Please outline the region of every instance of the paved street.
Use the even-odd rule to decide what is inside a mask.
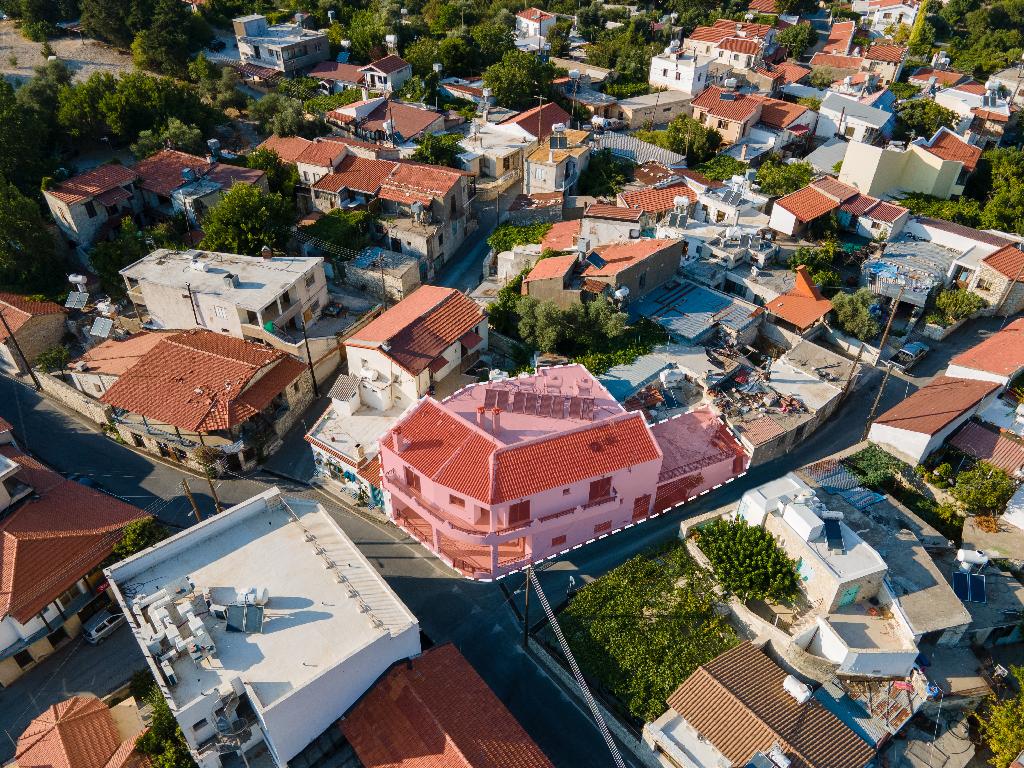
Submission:
[[[394,527],[376,523],[329,500],[319,498],[417,616],[425,633],[435,642],[454,642],[558,767],[612,765],[601,738],[587,716],[520,649],[520,626],[499,585],[474,583],[458,577]],[[203,514],[212,514],[213,504],[206,482],[117,444],[24,385],[0,377],[0,415],[12,422],[22,446],[59,471],[89,474],[110,490],[176,526],[189,525],[188,504],[180,493],[180,478],[188,476]],[[882,374],[874,368],[841,408],[837,416],[792,453],[675,512],[595,543],[545,566],[540,579],[553,604],[563,598],[571,575],[580,584],[593,579],[647,546],[674,535],[680,520],[735,501],[744,490],[791,469],[859,442]],[[0,725],[15,739],[28,720],[46,706],[77,691],[92,690],[101,694],[118,686],[143,661],[128,632],[121,631],[99,649],[73,643],[0,694]],[[950,357],[996,329],[1000,322],[989,319],[971,322],[948,342],[940,346],[914,370],[915,377],[891,377],[879,409],[891,407],[944,367]],[[297,495],[315,494],[303,485],[260,475],[218,481],[217,491],[224,503],[236,503],[276,482]],[[318,403],[305,415],[308,422],[320,415],[324,403]],[[10,757],[14,746],[5,739],[0,760]],[[507,581],[512,590],[521,586],[521,574]]]

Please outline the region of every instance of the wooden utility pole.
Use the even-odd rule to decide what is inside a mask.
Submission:
[[[850,371],[843,386],[842,394],[844,398],[847,394],[852,383],[853,378],[855,374],[866,347],[866,342],[862,342],[856,357],[851,366]]]
[[[213,499],[215,503],[215,512],[219,514],[223,509],[218,497],[212,475],[206,471],[206,475]]]
[[[872,422],[886,385],[892,370],[892,361],[886,362],[886,371],[873,404],[864,429],[861,439],[862,441],[867,438],[870,428]]]
[[[189,486],[186,478],[183,478],[181,482],[182,489],[190,503],[197,521],[198,522],[202,522],[203,518]]]
[[[905,285],[901,285],[900,290],[895,300],[880,343],[879,346],[879,352],[880,356],[884,353],[884,349],[900,302],[905,291]]]
[[[41,385],[32,367],[24,353],[15,335],[10,326],[6,317],[6,312],[0,308],[0,319],[9,339],[10,339],[33,381],[36,390],[41,391]]]

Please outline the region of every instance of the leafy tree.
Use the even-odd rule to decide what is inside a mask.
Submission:
[[[145,517],[128,523],[122,530],[121,538],[114,547],[112,552],[115,562],[125,559],[154,545],[168,537],[169,531],[153,517]]]
[[[591,154],[587,169],[581,174],[578,184],[578,193],[582,195],[599,196],[613,196],[622,190],[628,180],[625,164],[614,156],[609,149],[605,149]]]
[[[797,103],[813,111],[819,111],[821,107],[821,99],[810,97],[805,97],[797,99]]]
[[[11,85],[0,77],[0,195],[4,194],[3,179],[10,180],[22,193],[31,194],[36,192],[45,166],[40,145],[36,138],[42,130],[35,115],[20,104]],[[0,254],[3,250],[3,242],[0,238]]]
[[[71,83],[72,74],[65,64],[59,60],[46,62],[35,69],[34,76],[17,90],[17,99],[27,114],[34,118],[35,134],[32,138],[48,148],[55,143],[55,116],[57,112],[60,92]]]
[[[784,602],[791,600],[798,595],[796,564],[779,546],[770,532],[759,526],[750,526],[744,520],[730,521],[718,519],[700,529],[697,544],[711,563],[716,577],[723,588],[743,600],[762,599]]]
[[[812,87],[820,89],[828,89],[838,78],[837,73],[832,69],[828,67],[814,67],[808,78],[808,82]]]
[[[513,250],[514,246],[535,243],[540,243],[551,227],[551,223],[537,223],[539,224],[521,225],[503,224],[497,227],[488,238],[487,242],[490,248],[497,253]]]
[[[940,105],[929,99],[914,99],[900,103],[896,107],[896,128],[894,134],[897,138],[904,140],[914,137],[931,137],[941,126],[952,127],[960,120],[956,113]]]
[[[262,133],[286,136],[297,135],[309,137],[317,134],[318,129],[316,124],[306,119],[302,101],[276,93],[270,93],[254,103],[249,110],[250,116],[258,122]]]
[[[490,88],[497,103],[512,109],[526,109],[535,105],[536,97],[542,95],[547,96],[554,76],[554,67],[550,63],[541,61],[539,57],[525,51],[511,50],[504,54],[500,62],[493,64],[484,71],[484,83]]]
[[[101,104],[103,95],[116,89],[117,79],[107,72],[95,72],[84,81],[62,87],[58,93],[58,103],[56,117],[59,131],[74,141],[95,140],[100,138],[107,129]]]
[[[199,95],[189,86],[165,77],[157,77],[141,72],[129,72],[120,76],[114,88],[100,95],[98,106],[107,129],[119,140],[127,142],[135,140],[141,132],[165,125],[173,117],[184,123],[198,126],[205,134],[219,117],[201,102]]]
[[[510,26],[494,22],[487,22],[474,27],[470,33],[476,47],[476,52],[480,65],[485,68],[500,61],[505,54],[514,48],[514,36]]]
[[[686,156],[688,165],[693,166],[709,160],[714,157],[722,143],[721,133],[686,115],[681,115],[669,123],[665,131],[638,131],[636,135],[642,140]]]
[[[96,243],[89,254],[90,264],[97,275],[105,291],[114,298],[123,298],[126,294],[126,288],[120,270],[140,259],[147,253],[147,246],[143,235],[136,227],[130,218],[124,218],[117,234],[113,239]]]
[[[808,185],[816,173],[813,167],[807,162],[799,162],[787,163],[780,157],[774,154],[769,156],[757,171],[757,180],[763,194],[780,196],[789,194]]]
[[[35,291],[50,291],[63,280],[64,261],[57,255],[54,240],[41,214],[37,203],[21,194],[16,187],[0,176],[0,269],[0,285],[22,290]]]
[[[161,130],[145,130],[140,133],[136,142],[131,145],[132,152],[138,157],[142,158],[153,154],[162,149],[169,148],[194,154],[202,153],[204,149],[203,134],[198,127],[186,124],[176,118],[171,118]]]
[[[888,490],[892,488],[898,475],[905,466],[905,464],[874,444],[870,445],[850,456],[844,462],[849,469],[859,477],[864,486],[877,490]]]
[[[817,42],[817,33],[809,23],[799,23],[785,29],[778,35],[779,44],[787,47],[791,57],[797,59],[803,56],[805,52]]]
[[[836,268],[836,262],[841,250],[840,244],[834,239],[825,239],[820,247],[814,248],[805,246],[796,250],[790,258],[789,263],[790,268],[794,270],[799,266],[806,266],[812,279],[820,286],[838,286],[840,278]]]
[[[984,307],[986,303],[980,296],[964,289],[950,289],[941,291],[936,298],[936,306],[943,313],[950,323],[956,322],[967,318]]]
[[[968,514],[996,514],[1002,511],[1016,489],[1016,485],[1012,478],[1003,470],[982,460],[975,467],[960,472],[950,493]]]
[[[333,209],[314,223],[304,228],[305,232],[316,238],[351,251],[359,251],[368,244],[370,227],[372,216],[368,211],[346,211],[342,209]]]
[[[1024,690],[1018,687],[1016,695],[1000,700],[994,697],[990,698],[985,708],[975,712],[974,717],[979,727],[981,738],[992,754],[990,764],[996,768],[1008,768],[1024,749]],[[1024,679],[1024,666],[1012,666],[1010,670],[1013,678],[1019,681]]]
[[[258,186],[238,184],[227,191],[218,203],[211,208],[203,222],[204,237],[202,247],[209,250],[252,255],[257,255],[264,245],[281,249],[287,242],[293,218],[292,204],[277,193],[265,193]]]
[[[521,288],[523,280],[531,269],[527,268],[522,271],[498,291],[496,301],[488,307],[488,316],[489,326],[498,332],[508,336],[515,336],[517,332],[518,317],[517,310],[518,303],[521,297]]]
[[[889,84],[888,89],[895,95],[897,99],[903,100],[911,98],[919,93],[921,89],[917,86],[904,82],[894,82]]]
[[[88,35],[108,42],[122,49],[129,48],[135,36],[128,23],[132,0],[81,0],[81,22],[84,30]]]
[[[919,193],[909,193],[899,200],[899,204],[909,209],[913,214],[935,218],[963,224],[967,226],[976,227],[980,224],[982,208],[978,201],[967,197],[961,197],[948,200]]]
[[[148,730],[141,735],[136,744],[136,751],[149,757],[155,768],[195,768],[195,763],[192,758],[179,726],[160,690],[154,685],[145,699],[152,709],[152,718]]]
[[[569,36],[572,26],[572,22],[567,19],[559,19],[552,27],[549,31],[546,40],[550,48],[549,51],[551,56],[561,56],[568,52],[569,48]]]
[[[558,351],[567,354],[583,353],[598,347],[608,340],[617,339],[623,334],[626,324],[626,314],[615,310],[608,301],[596,301],[574,304],[562,311],[554,302],[540,302],[530,297],[522,297],[517,304],[517,312],[520,318],[518,329],[519,336],[529,345],[544,352]]]
[[[134,62],[138,67],[168,74],[185,74],[191,43],[188,33],[190,12],[187,5],[179,0],[156,0],[150,25],[137,33],[131,47]]]
[[[747,169],[747,164],[728,155],[717,155],[709,160],[697,166],[695,170],[708,178],[713,180],[724,181],[730,179],[736,175],[743,175]]]
[[[387,28],[384,17],[370,9],[354,12],[348,28],[348,37],[351,42],[351,49],[353,56],[360,60],[369,61],[379,58],[386,52],[385,43]]]
[[[418,146],[412,155],[413,160],[439,166],[445,166],[455,168],[459,167],[458,155],[463,151],[459,143],[461,136],[456,134],[439,135],[433,134],[427,134],[417,142]]]
[[[440,61],[438,41],[429,37],[423,37],[411,42],[403,52],[403,58],[411,65],[414,75],[425,77],[433,73],[433,64]]]
[[[63,375],[67,365],[71,358],[70,349],[65,345],[57,345],[46,350],[37,356],[36,365],[48,373],[59,372]]]
[[[879,324],[868,308],[876,302],[876,296],[867,288],[863,288],[852,294],[838,293],[831,299],[838,325],[845,332],[862,341],[866,341],[875,337],[880,331]]]
[[[291,199],[294,194],[295,187],[299,181],[297,169],[294,165],[282,162],[276,151],[265,147],[258,148],[249,154],[246,159],[247,167],[264,171],[267,175],[268,186],[271,192],[279,193],[287,199]]]

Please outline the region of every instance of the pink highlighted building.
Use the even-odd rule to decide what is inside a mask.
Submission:
[[[419,401],[380,440],[382,481],[390,518],[455,569],[472,578],[492,579],[641,521],[681,503],[741,473],[746,465],[746,455],[727,429],[710,410],[698,410],[649,427],[641,413],[627,411],[580,365],[544,368],[536,375],[469,386],[442,402],[427,397]]]

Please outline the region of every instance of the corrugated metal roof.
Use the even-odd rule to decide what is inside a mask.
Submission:
[[[649,354],[637,358],[633,363],[615,366],[597,379],[617,401],[623,402],[642,388],[657,379],[661,371],[667,369],[671,366],[658,355]]]

